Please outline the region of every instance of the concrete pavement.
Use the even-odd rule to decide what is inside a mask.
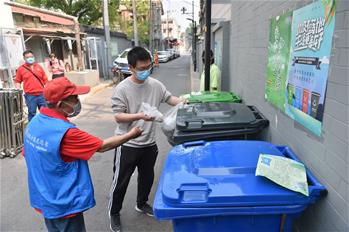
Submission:
[[[25,162],[23,157],[19,156],[13,159],[6,158],[0,161],[0,179],[1,183],[0,198],[0,231],[8,232],[21,231],[47,231],[42,216],[30,208],[27,185],[27,172]],[[107,213],[107,209],[110,183],[112,179],[113,151],[103,153],[96,153],[89,162],[90,169],[95,189],[96,207],[85,212],[85,218],[87,231],[109,231],[109,219]],[[114,87],[106,87],[84,99],[83,110],[79,116],[73,120],[79,128],[101,138],[106,138],[113,135],[115,124],[110,106],[110,98]],[[172,227],[171,223],[167,221],[160,222],[142,214],[137,213],[134,209],[136,199],[137,179],[137,171],[131,180],[125,199],[121,215],[124,231],[171,231]],[[160,80],[175,95],[179,95],[190,91],[190,79],[189,56],[182,56],[182,57],[164,64],[160,64],[160,67],[155,69],[152,76]],[[149,202],[152,203],[161,171],[168,152],[171,147],[159,127],[156,134],[159,149],[159,154],[155,169],[156,176]],[[160,109],[163,113],[168,109],[168,105],[162,105]]]

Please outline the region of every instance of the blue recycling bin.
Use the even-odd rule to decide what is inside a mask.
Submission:
[[[256,141],[217,141],[213,142],[195,141],[176,146],[169,152],[158,187],[154,203],[154,215],[159,220],[172,220],[174,232],[184,231],[191,232],[199,231],[203,232],[208,231],[261,232],[292,231],[293,220],[299,216],[309,204],[315,203],[326,190],[311,173],[308,169],[307,174],[309,189],[309,197],[282,187],[263,177],[255,176],[256,167],[260,153],[287,157],[299,161],[291,149],[285,146],[276,146],[268,142]]]

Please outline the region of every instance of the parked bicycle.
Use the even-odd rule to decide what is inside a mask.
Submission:
[[[120,71],[122,70],[116,66],[113,66],[111,69],[111,71],[113,74],[112,80],[114,84],[115,85],[119,84],[123,79],[124,81],[125,76],[124,78],[124,74]]]

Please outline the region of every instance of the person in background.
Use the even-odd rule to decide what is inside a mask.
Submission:
[[[71,65],[67,62],[65,64],[65,68],[66,72],[68,72],[72,71],[72,69]]]
[[[155,130],[156,126],[153,118],[141,111],[141,106],[143,102],[158,108],[162,102],[174,106],[181,102],[181,99],[172,95],[160,81],[150,77],[150,70],[152,65],[150,53],[142,47],[135,47],[129,51],[127,57],[130,70],[132,75],[117,85],[112,96],[112,108],[115,115],[115,119],[118,124],[116,131],[116,135],[124,134],[137,125],[143,124],[144,131],[142,136],[131,140],[115,150],[114,163],[114,175],[110,193],[109,211],[110,221],[110,227],[113,232],[121,231],[120,213],[127,188],[131,177],[137,167],[138,173],[137,201],[134,210],[149,216],[153,216],[152,206],[147,203],[154,179],[154,167],[158,153],[158,149],[155,139]]]
[[[52,79],[54,79],[59,77],[63,77],[66,75],[64,74],[65,68],[64,63],[63,61],[58,59],[54,53],[51,53],[49,56],[48,68],[49,72],[53,73],[52,74]]]
[[[23,82],[23,88],[25,100],[28,110],[28,119],[29,121],[35,116],[37,108],[41,109],[40,108],[47,105],[44,98],[43,93],[44,86],[48,80],[44,70],[41,65],[35,62],[35,58],[33,53],[30,49],[23,52],[23,57],[26,63],[22,65],[17,69],[15,80],[15,84],[16,88],[20,89]]]
[[[159,61],[158,52],[155,48],[154,57],[154,65],[157,67],[159,67]]]
[[[209,91],[221,91],[221,72],[219,68],[214,62],[214,55],[212,49],[210,52],[210,82]],[[205,91],[205,70],[204,70],[201,75],[200,80],[200,91]],[[203,51],[202,55],[202,59],[204,66],[205,64],[205,51]]]
[[[40,113],[33,118],[28,125],[24,134],[24,147],[23,151],[28,171],[28,183],[30,200],[30,204],[33,208],[44,216],[46,226],[49,232],[81,232],[86,231],[85,226],[83,212],[95,206],[94,191],[87,161],[97,152],[104,152],[115,148],[131,139],[138,137],[142,132],[141,128],[135,127],[131,129],[126,133],[111,137],[103,140],[79,129],[67,119],[79,115],[81,108],[81,104],[77,95],[85,94],[90,91],[90,87],[86,86],[77,86],[71,82],[65,77],[61,77],[48,82],[44,89],[44,96],[48,103],[48,107],[41,108]]]

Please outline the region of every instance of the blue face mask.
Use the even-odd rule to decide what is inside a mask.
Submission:
[[[35,57],[28,57],[30,58],[26,58],[26,63],[29,64],[33,64],[35,61]]]
[[[145,81],[150,75],[150,69],[148,70],[140,71],[136,71],[136,78],[141,81]]]

